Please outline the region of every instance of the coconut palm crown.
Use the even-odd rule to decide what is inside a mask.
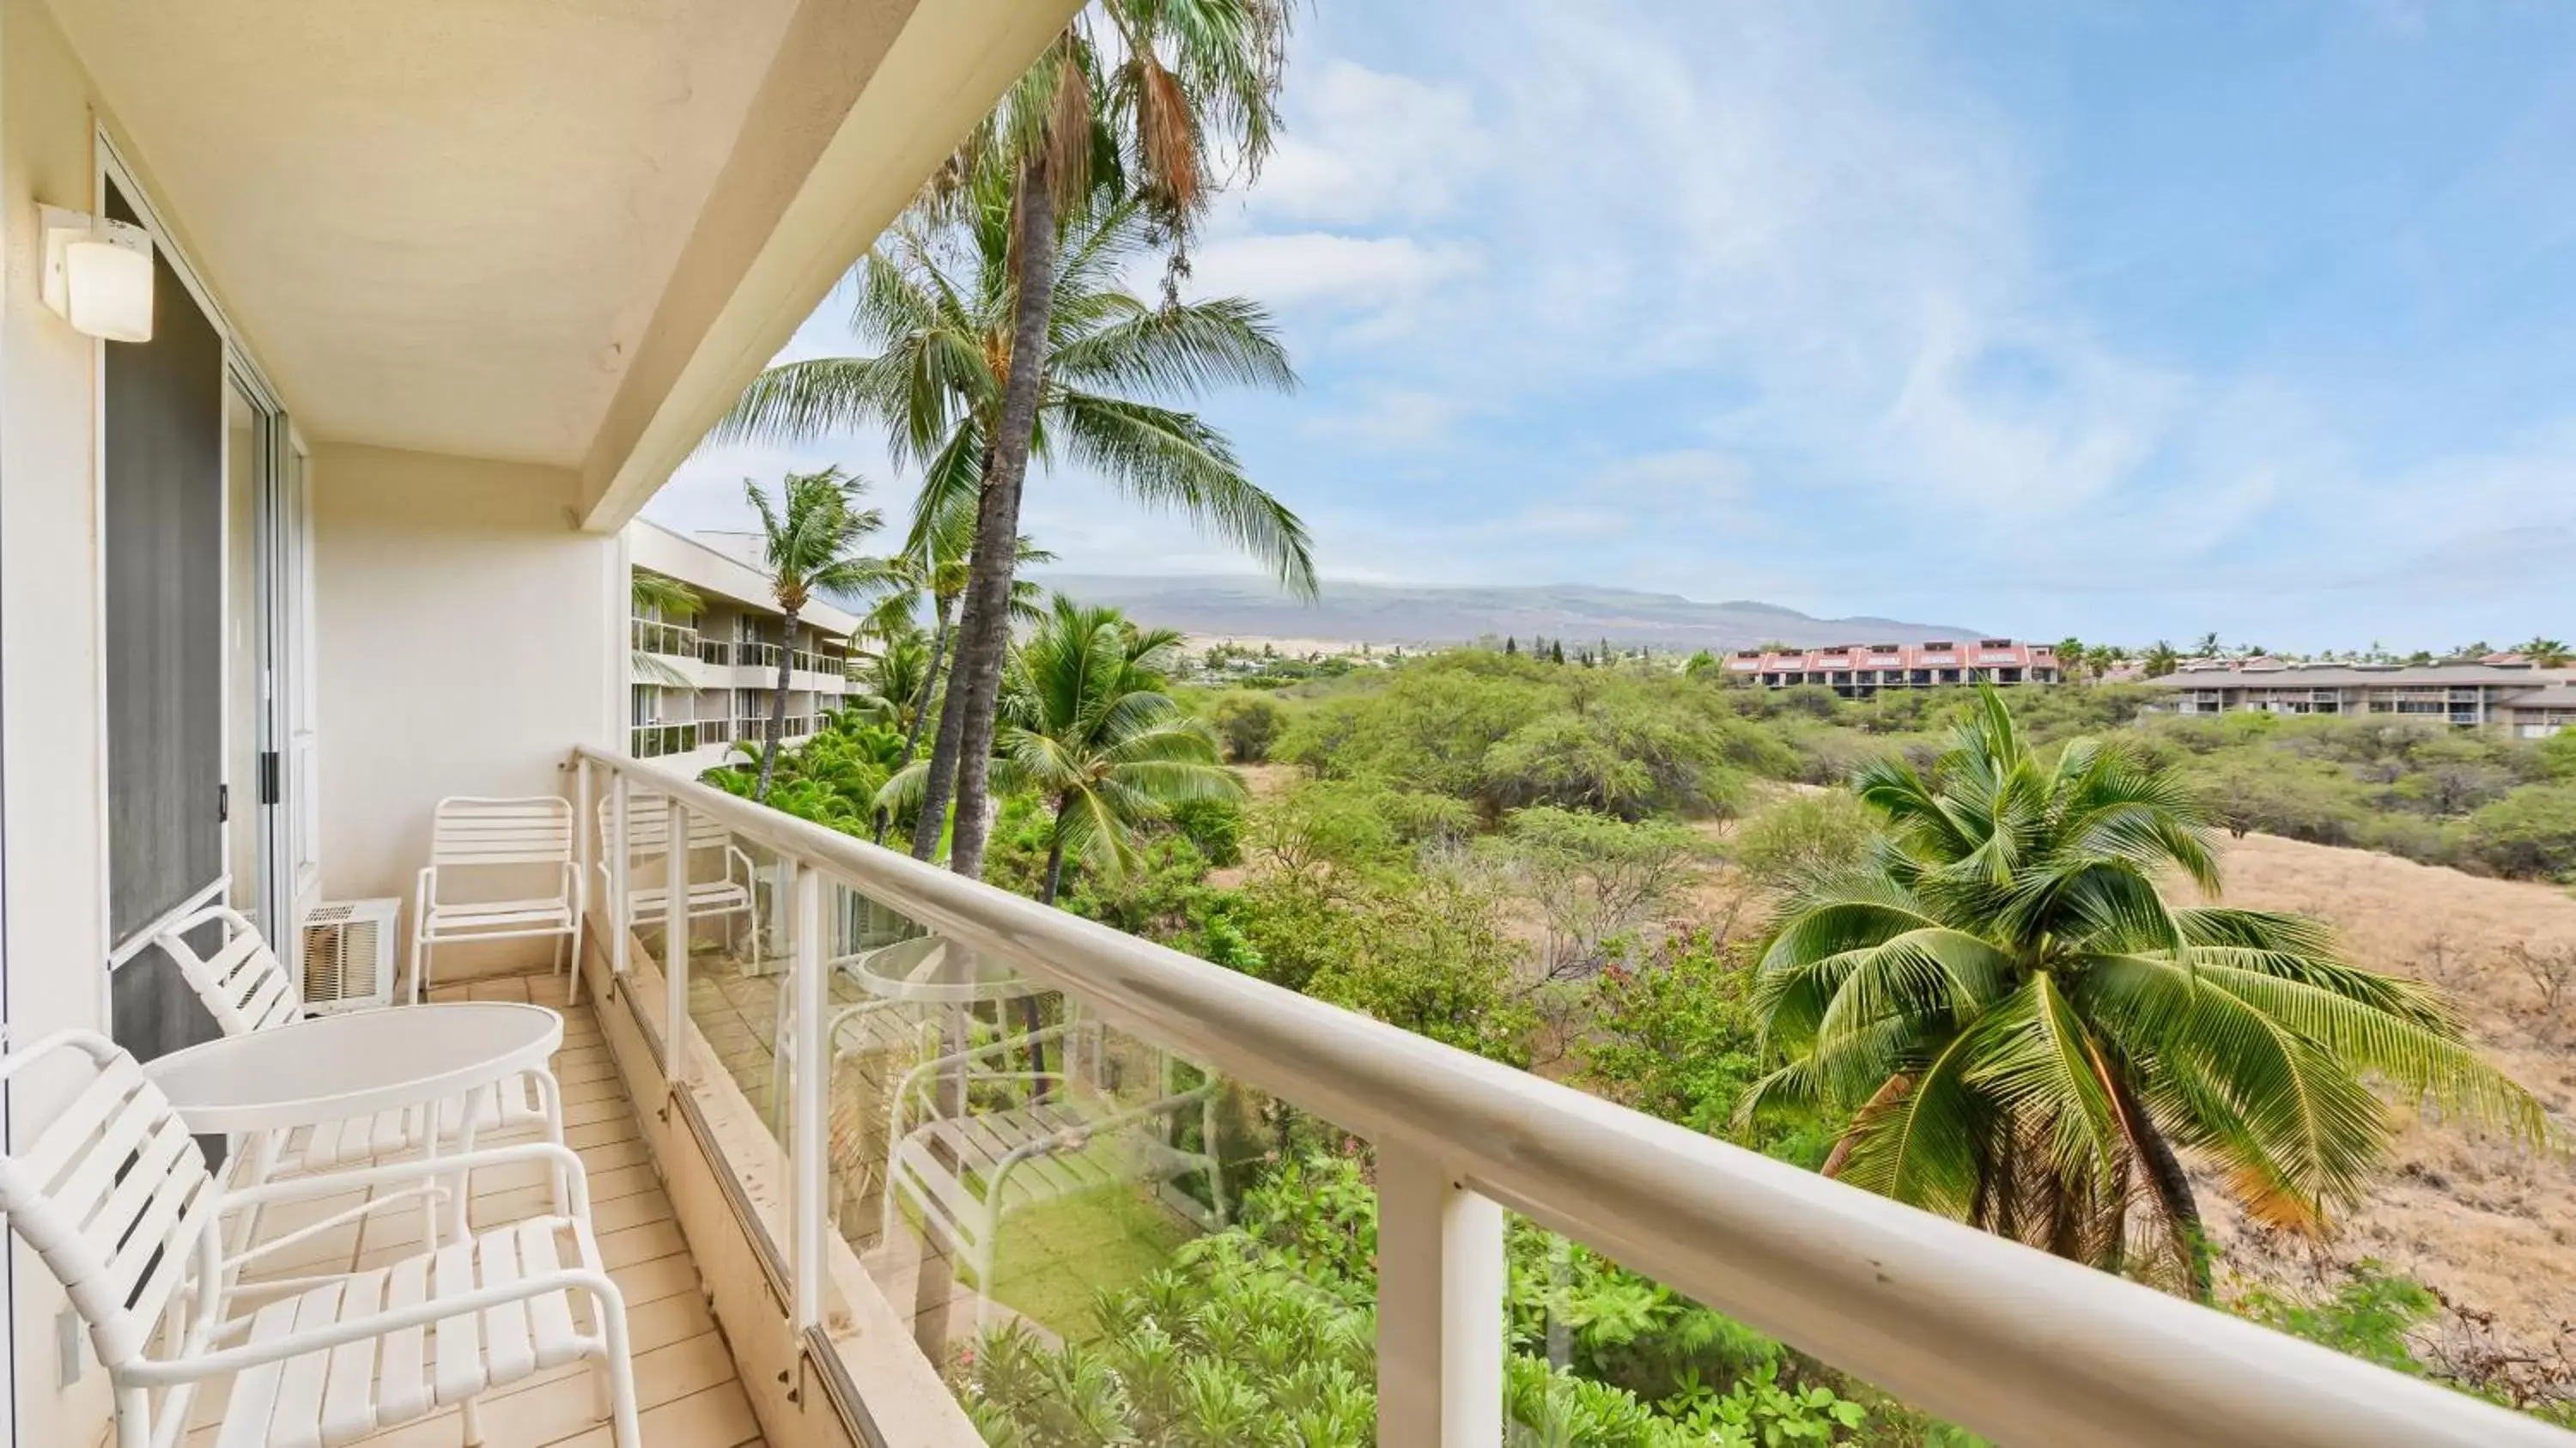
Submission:
[[[2057,1253],[2208,1294],[2197,1207],[2177,1151],[2217,1167],[2229,1191],[2260,1221],[2312,1232],[2358,1202],[2389,1141],[2390,1123],[2370,1084],[2498,1125],[2533,1144],[2551,1135],[2540,1103],[2473,1053],[2457,1016],[2431,988],[2347,964],[2324,925],[2289,913],[2170,903],[2162,885],[2179,875],[2216,900],[2220,881],[2208,813],[2169,773],[2087,737],[2070,741],[2051,759],[2032,749],[1995,689],[1986,685],[1931,773],[1891,759],[1859,771],[1857,794],[1883,818],[1886,837],[1863,869],[1810,886],[1784,904],[1757,969],[1756,1004],[1778,1066],[1744,1098],[1742,1115],[1795,1104],[1850,1117],[1825,1169],[1846,1181]]]
[[[835,466],[813,472],[785,474],[775,500],[755,480],[745,479],[745,494],[760,524],[760,567],[768,576],[773,597],[783,616],[771,710],[765,724],[755,799],[765,800],[776,768],[791,682],[791,661],[802,612],[817,592],[854,599],[889,586],[889,570],[884,560],[863,556],[856,549],[883,525],[879,510],[856,505],[867,484]]]

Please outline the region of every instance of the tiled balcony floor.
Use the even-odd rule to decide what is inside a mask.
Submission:
[[[567,1009],[565,976],[537,975],[435,987],[434,999],[521,1001],[552,1007],[565,1014],[565,1042],[553,1065],[563,1089],[567,1141],[585,1162],[600,1248],[629,1313],[642,1434],[650,1448],[743,1448],[760,1443],[760,1432],[726,1343],[708,1312],[696,1267],[685,1247],[589,1004]],[[492,1448],[607,1448],[611,1441],[589,1364],[577,1364],[521,1380],[479,1399],[485,1441]],[[267,1269],[281,1276],[370,1266],[417,1251],[421,1224],[416,1210],[398,1209],[330,1234]],[[478,1225],[545,1208],[551,1193],[545,1185],[486,1173],[475,1181],[473,1217]],[[457,1448],[463,1437],[460,1416],[453,1410],[361,1440],[365,1448]],[[210,1448],[220,1394],[199,1406],[189,1445]],[[279,1212],[263,1225],[264,1236],[288,1230],[292,1219]],[[350,1201],[342,1200],[306,1209],[311,1221]],[[496,1144],[536,1138],[528,1132],[492,1140]]]

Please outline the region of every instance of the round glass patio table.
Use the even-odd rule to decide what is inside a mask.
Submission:
[[[503,1002],[462,1002],[379,1008],[331,1015],[184,1048],[143,1066],[195,1133],[208,1135],[263,1132],[326,1124],[468,1096],[525,1073],[545,1071],[563,1036],[562,1017],[546,1007]],[[470,1133],[476,1112],[467,1112],[463,1126]]]
[[[884,1000],[921,1004],[965,1005],[1016,999],[1044,993],[1050,988],[1004,965],[988,962],[980,953],[960,943],[931,934],[896,942],[840,962],[841,969],[871,995]]]
[[[208,1042],[158,1058],[143,1067],[194,1134],[263,1136],[267,1143],[253,1158],[265,1165],[288,1131],[416,1110],[417,1147],[426,1175],[434,1175],[448,1121],[446,1103],[457,1102],[455,1155],[469,1154],[488,1107],[496,1119],[501,1084],[523,1075],[537,1076],[552,1138],[560,1140],[560,1106],[548,1064],[563,1040],[563,1019],[548,1007],[502,1002],[458,1002],[386,1007],[330,1015]],[[461,1173],[449,1186],[452,1227],[461,1238],[469,1228],[470,1179]],[[434,1199],[424,1200],[425,1228],[434,1220]]]

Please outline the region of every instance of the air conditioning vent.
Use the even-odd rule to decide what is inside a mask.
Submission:
[[[400,901],[392,898],[320,903],[307,912],[302,925],[303,1000],[308,1010],[316,1014],[391,1005],[394,987],[393,947]]]

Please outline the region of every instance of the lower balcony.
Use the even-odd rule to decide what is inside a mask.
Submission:
[[[2556,1429],[2000,1240],[752,805],[664,768],[585,749],[571,761],[566,790],[583,810],[686,812],[694,824],[630,837],[693,843],[584,861],[595,888],[581,979],[684,1238],[706,1266],[713,1310],[768,1442],[951,1448],[991,1442],[1294,1442],[1313,1445],[1702,1444],[1728,1442],[1713,1405],[1703,1432],[1599,1390],[1601,1307],[1732,1320],[1840,1369],[1878,1418],[1961,1426],[1997,1444],[2560,1445]]]

